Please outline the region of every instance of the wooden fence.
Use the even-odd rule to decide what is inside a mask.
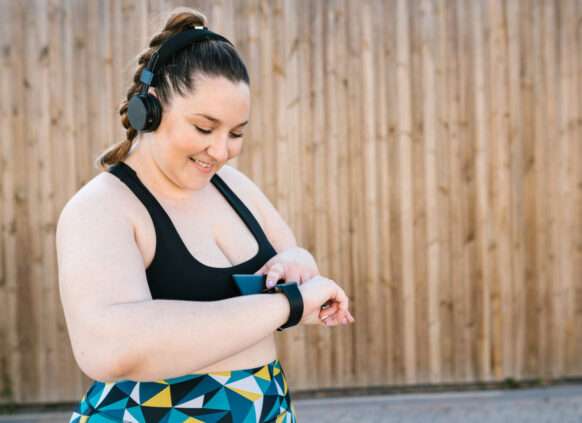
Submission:
[[[296,0],[145,1],[133,0],[0,0],[0,380],[1,402],[44,403],[78,400],[90,383],[74,363],[59,298],[55,252],[55,225],[62,207],[74,192],[99,172],[91,164],[98,152],[123,136],[116,110],[132,70],[132,57],[145,47],[154,15],[184,4],[199,8],[208,16],[210,28],[230,38],[239,48],[248,65],[252,80],[253,109],[244,153],[233,163],[258,183],[293,228],[301,245],[312,251],[323,273],[339,281],[349,291],[357,323],[351,327],[294,329],[279,337],[280,354],[293,390],[396,385],[458,383],[582,376],[582,0]]]

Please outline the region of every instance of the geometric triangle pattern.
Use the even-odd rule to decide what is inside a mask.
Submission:
[[[251,369],[203,374],[192,374],[174,378],[151,382],[123,381],[112,383],[94,382],[73,413],[69,423],[102,423],[120,422],[143,423],[192,423],[196,422],[211,423],[296,423],[295,413],[284,373],[278,359],[266,365]]]

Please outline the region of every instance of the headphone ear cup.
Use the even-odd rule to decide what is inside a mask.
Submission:
[[[162,107],[157,97],[151,94],[147,94],[146,98],[148,102],[148,120],[143,132],[150,132],[155,130],[159,125],[161,121],[162,113]]]
[[[143,132],[150,132],[156,129],[160,125],[162,109],[159,100],[151,94],[147,93],[136,93],[130,100],[128,104],[128,119],[131,126],[138,131]]]

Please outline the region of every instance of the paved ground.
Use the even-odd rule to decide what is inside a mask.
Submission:
[[[299,423],[355,423],[366,422],[455,423],[460,422],[483,423],[523,422],[542,423],[582,423],[582,384],[531,389],[432,393],[424,394],[407,394],[294,400]],[[35,413],[8,415],[0,415],[0,423],[67,423],[70,412],[54,412],[52,413]]]

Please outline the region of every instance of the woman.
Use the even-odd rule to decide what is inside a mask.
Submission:
[[[297,324],[337,325],[353,322],[346,295],[336,283],[320,276],[312,256],[297,246],[291,230],[255,184],[225,162],[241,153],[243,133],[249,118],[250,102],[249,77],[237,52],[227,40],[205,29],[206,17],[191,9],[179,9],[171,15],[162,31],[151,39],[150,46],[138,59],[139,66],[120,112],[128,138],[102,154],[98,162],[106,170],[90,181],[68,202],[60,217],[57,232],[57,245],[61,296],[75,357],[81,369],[95,381],[73,414],[71,422],[179,422],[186,421],[221,422],[296,421],[285,378],[277,357],[273,331]],[[231,278],[233,274],[267,274],[264,288],[271,288],[279,279],[298,282],[275,286],[274,292],[242,296]]]

